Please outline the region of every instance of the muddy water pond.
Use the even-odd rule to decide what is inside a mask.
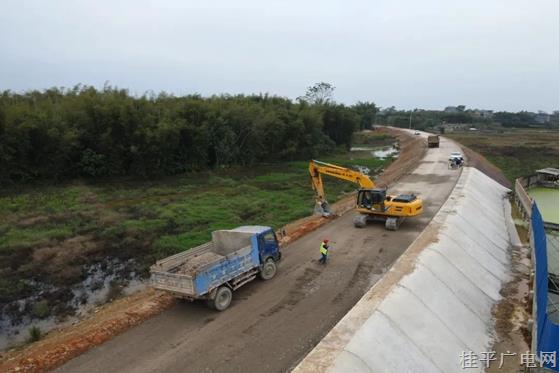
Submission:
[[[126,272],[126,268],[130,266],[130,260],[125,262],[114,258],[108,258],[103,262],[92,265],[87,268],[85,279],[81,282],[71,287],[70,291],[64,292],[64,309],[68,311],[63,314],[55,314],[46,301],[41,301],[48,294],[62,293],[60,289],[48,284],[33,283],[32,285],[41,289],[36,295],[0,306],[0,351],[25,342],[29,337],[29,330],[33,327],[38,327],[43,334],[53,329],[66,326],[76,322],[88,314],[96,307],[118,297],[131,294],[144,288],[146,285],[135,272]]]
[[[356,146],[351,148],[350,151],[356,152],[357,151],[366,151],[370,152],[372,156],[376,158],[383,159],[390,157],[396,158],[399,154],[399,150],[396,144],[391,146],[377,147]]]

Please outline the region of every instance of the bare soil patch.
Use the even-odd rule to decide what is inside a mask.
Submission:
[[[529,269],[526,264],[526,254],[529,250],[528,246],[513,247],[512,256],[513,273],[513,278],[509,283],[505,284],[500,293],[504,298],[493,308],[493,314],[495,321],[495,328],[497,335],[497,340],[492,349],[496,352],[497,360],[492,363],[486,372],[512,372],[521,370],[520,361],[520,355],[530,350],[531,338],[531,333],[527,326],[531,313],[529,295]],[[503,366],[499,367],[501,353],[510,353],[516,353],[516,356],[511,356],[503,360]]]

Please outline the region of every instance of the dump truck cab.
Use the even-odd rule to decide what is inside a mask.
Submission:
[[[271,228],[265,227],[261,227],[264,228],[257,236],[260,260],[261,263],[265,263],[267,259],[271,258],[275,261],[279,261],[281,258],[281,253],[279,244],[276,236],[274,232]]]
[[[258,261],[263,265],[268,259],[272,259],[277,262],[281,259],[281,253],[279,244],[276,235],[272,228],[264,226],[251,225],[253,226],[243,226],[230,230],[230,232],[236,232],[250,235],[252,242],[251,241],[252,246],[257,248],[258,254]]]

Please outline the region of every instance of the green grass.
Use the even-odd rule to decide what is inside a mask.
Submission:
[[[164,219],[146,219],[142,218],[137,220],[132,219],[128,219],[121,222],[117,227],[123,231],[127,231],[146,232],[157,231],[164,228],[167,224]]]
[[[388,146],[394,144],[394,138],[387,134],[371,132],[361,132],[355,134],[353,140],[353,146],[359,147],[360,146]]]
[[[322,161],[339,165],[347,167],[352,167],[353,165],[357,165],[366,166],[372,170],[383,167],[392,160],[381,160],[377,158],[367,157],[366,152],[356,152],[358,155],[353,158],[343,157],[328,157],[324,159],[319,159]]]
[[[71,228],[66,226],[61,226],[59,227],[42,227],[20,228],[15,227],[11,228],[7,228],[5,233],[0,238],[0,250],[13,247],[24,247],[35,246],[48,243],[52,240],[60,240],[72,236],[73,232]]]
[[[0,197],[0,211],[11,213],[22,213],[26,212],[55,214],[56,213],[61,213],[72,209],[77,210],[83,206],[79,201],[86,189],[82,187],[69,186],[64,188],[52,187],[46,187],[39,190],[32,190],[26,193],[18,194],[11,194],[6,196]]]
[[[308,162],[299,161],[280,165],[260,166],[245,173],[243,169],[229,170],[224,174],[214,174],[192,175],[188,183],[182,183],[184,176],[157,182],[57,187],[51,187],[0,198],[0,204],[8,213],[4,218],[4,224],[0,225],[0,249],[43,245],[89,231],[107,239],[129,234],[136,235],[149,235],[158,256],[172,253],[201,243],[209,239],[211,231],[243,224],[264,224],[276,228],[312,213],[314,201],[308,170]],[[366,166],[373,170],[381,168],[391,161],[372,158],[368,152],[358,152],[326,157],[320,160],[348,167],[356,165]],[[325,176],[326,193],[330,202],[334,202],[345,194],[357,189],[355,185]],[[106,216],[114,216],[109,224],[103,223]],[[195,182],[197,177],[202,178],[201,182]],[[22,227],[20,223],[26,221],[27,225]]]
[[[535,170],[547,167],[549,166],[548,161],[540,159],[532,154],[523,157],[517,156],[511,156],[498,154],[492,151],[485,157],[491,162],[501,169],[509,181],[514,182],[515,179],[535,173]]]

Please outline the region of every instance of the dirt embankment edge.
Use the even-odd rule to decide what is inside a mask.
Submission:
[[[149,318],[158,314],[172,305],[174,300],[170,295],[158,293],[151,289],[147,289],[96,308],[92,315],[72,326],[52,331],[41,340],[23,348],[10,350],[1,356],[0,367],[0,372],[43,372],[51,370],[61,365],[65,362],[104,342]]]
[[[482,155],[471,149],[457,142],[461,147],[467,159],[467,165],[475,168],[479,170],[496,181],[500,184],[510,189],[512,186],[510,182],[499,168],[493,164]]]

